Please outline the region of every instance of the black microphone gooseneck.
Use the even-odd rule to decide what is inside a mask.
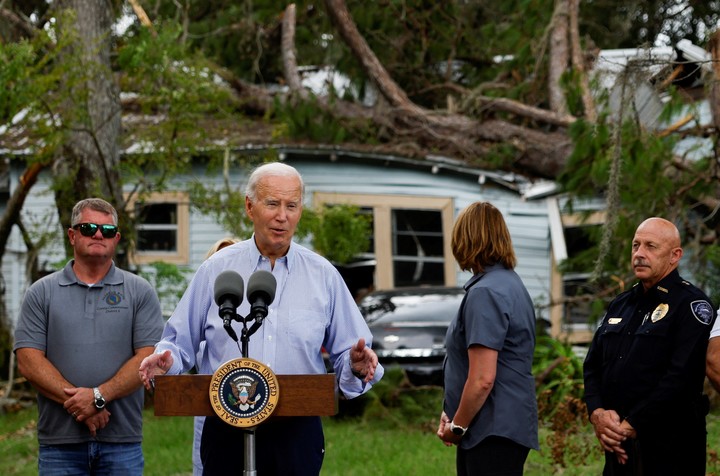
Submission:
[[[226,270],[219,274],[215,280],[214,289],[214,299],[219,308],[219,315],[223,321],[223,326],[231,338],[238,343],[238,337],[231,325],[232,320],[239,320],[236,310],[240,305],[243,299],[244,291],[244,283],[242,278],[237,272],[230,270]]]
[[[248,281],[247,292],[248,300],[251,306],[250,314],[244,318],[235,312],[242,302],[244,293],[244,283],[242,278],[236,271],[228,270],[222,272],[216,277],[214,288],[214,298],[218,308],[219,315],[223,322],[223,326],[230,337],[237,343],[238,337],[231,325],[233,320],[244,323],[241,335],[242,351],[243,357],[248,357],[248,346],[250,336],[258,330],[268,313],[268,307],[274,300],[276,289],[276,279],[270,272],[263,270],[257,271],[251,275]],[[248,330],[247,321],[255,321]]]

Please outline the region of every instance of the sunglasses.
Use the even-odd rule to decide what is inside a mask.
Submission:
[[[115,237],[118,231],[118,227],[115,225],[103,224],[105,225],[100,225],[93,223],[82,223],[71,226],[74,230],[79,230],[82,235],[87,237],[91,237],[95,235],[99,228],[101,233],[104,238],[111,238]]]

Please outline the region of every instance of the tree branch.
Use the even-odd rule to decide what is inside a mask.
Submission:
[[[296,57],[295,40],[296,9],[295,4],[291,4],[286,7],[282,21],[282,32],[281,47],[285,79],[291,92],[299,94],[301,98],[306,99],[308,95],[307,91],[303,88],[298,70]]]
[[[34,26],[28,21],[22,18],[17,14],[11,10],[4,8],[0,8],[0,16],[5,18],[12,24],[19,28],[28,38],[33,38],[36,34],[36,30]]]
[[[585,66],[583,51],[581,45],[579,33],[579,6],[580,0],[570,0],[570,31],[572,58],[573,67],[579,77],[580,86],[585,116],[589,122],[594,122],[598,119],[594,100],[591,93]]]
[[[358,30],[343,0],[325,0],[327,10],[332,22],[344,40],[361,64],[384,98],[394,107],[408,110],[423,116],[426,112],[412,103],[406,94],[391,77]]]
[[[567,116],[568,110],[565,94],[561,85],[561,78],[567,69],[569,62],[569,35],[568,31],[569,15],[569,0],[555,0],[555,9],[551,23],[549,57],[548,62],[549,66],[548,77],[548,92],[550,109],[556,113]]]

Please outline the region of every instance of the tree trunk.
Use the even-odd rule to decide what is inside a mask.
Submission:
[[[289,88],[292,93],[300,95],[303,99],[307,99],[308,95],[307,91],[303,88],[298,70],[297,64],[295,42],[296,9],[295,4],[289,4],[285,10],[282,22],[282,54],[284,71],[284,75]]]
[[[579,33],[579,6],[580,0],[570,0],[570,32],[573,70],[578,74],[585,117],[590,122],[595,122],[597,118],[597,114],[594,100],[591,93],[585,65],[584,52],[581,45]]]
[[[711,84],[709,99],[714,128],[718,132],[720,129],[720,30],[716,30],[710,37],[708,47],[711,53],[714,79]]]
[[[564,91],[561,84],[561,78],[567,69],[570,60],[569,45],[569,4],[570,0],[556,0],[555,5],[555,9],[551,24],[549,58],[549,75],[548,79],[549,101],[549,105],[551,110],[559,114],[566,115],[568,111],[567,103]]]
[[[25,171],[20,178],[19,183],[8,200],[4,211],[0,220],[0,262],[2,262],[8,240],[14,225],[19,223],[20,214],[26,198],[32,187],[36,182],[40,171],[46,166],[38,163],[32,163]],[[7,311],[5,289],[5,285],[0,288],[0,350],[4,351],[11,347],[11,343],[13,342],[12,329]],[[0,281],[5,282],[4,276],[0,268]],[[32,249],[27,250],[32,254]],[[8,370],[12,373],[12,367]],[[1,357],[0,364],[3,364]]]
[[[114,20],[112,0],[61,0],[60,7],[74,12],[77,21],[59,25],[59,34],[67,38],[75,36],[70,48],[63,53],[68,62],[80,60],[83,75],[77,81],[70,79],[65,84],[67,101],[62,116],[64,126],[68,128],[67,135],[53,168],[57,190],[55,196],[62,227],[70,227],[70,216],[73,205],[79,200],[93,196],[104,198],[115,205],[121,215],[123,211],[123,200],[119,172],[119,150],[118,141],[121,129],[121,113],[119,91],[111,70],[110,55],[110,30]]]
[[[327,12],[340,35],[359,60],[368,75],[374,82],[385,99],[394,107],[408,110],[417,114],[422,114],[421,108],[412,103],[405,92],[395,82],[361,35],[351,17],[344,0],[325,0]]]

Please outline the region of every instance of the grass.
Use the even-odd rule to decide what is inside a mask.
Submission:
[[[454,475],[454,449],[445,447],[435,436],[431,427],[436,417],[428,414],[428,423],[422,428],[399,427],[392,418],[383,420],[366,420],[358,418],[326,418],[324,422],[326,441],[326,455],[321,476],[347,476],[371,474],[380,474],[384,476],[433,475]],[[146,461],[146,476],[186,476],[191,474],[192,417],[155,417],[151,410],[146,410],[144,418],[144,449]],[[526,466],[525,476],[546,476],[552,474],[562,474],[566,476],[598,475],[602,472],[601,455],[589,426],[578,434],[570,435],[563,445],[565,464],[561,466],[553,463],[552,452],[554,433],[545,427],[540,430],[541,452],[531,451]],[[20,475],[36,475],[37,444],[35,426],[38,411],[33,407],[22,411],[0,415],[0,472],[3,476]],[[707,475],[720,476],[720,462],[717,454],[720,444],[720,409],[716,409],[707,417],[709,445]]]

